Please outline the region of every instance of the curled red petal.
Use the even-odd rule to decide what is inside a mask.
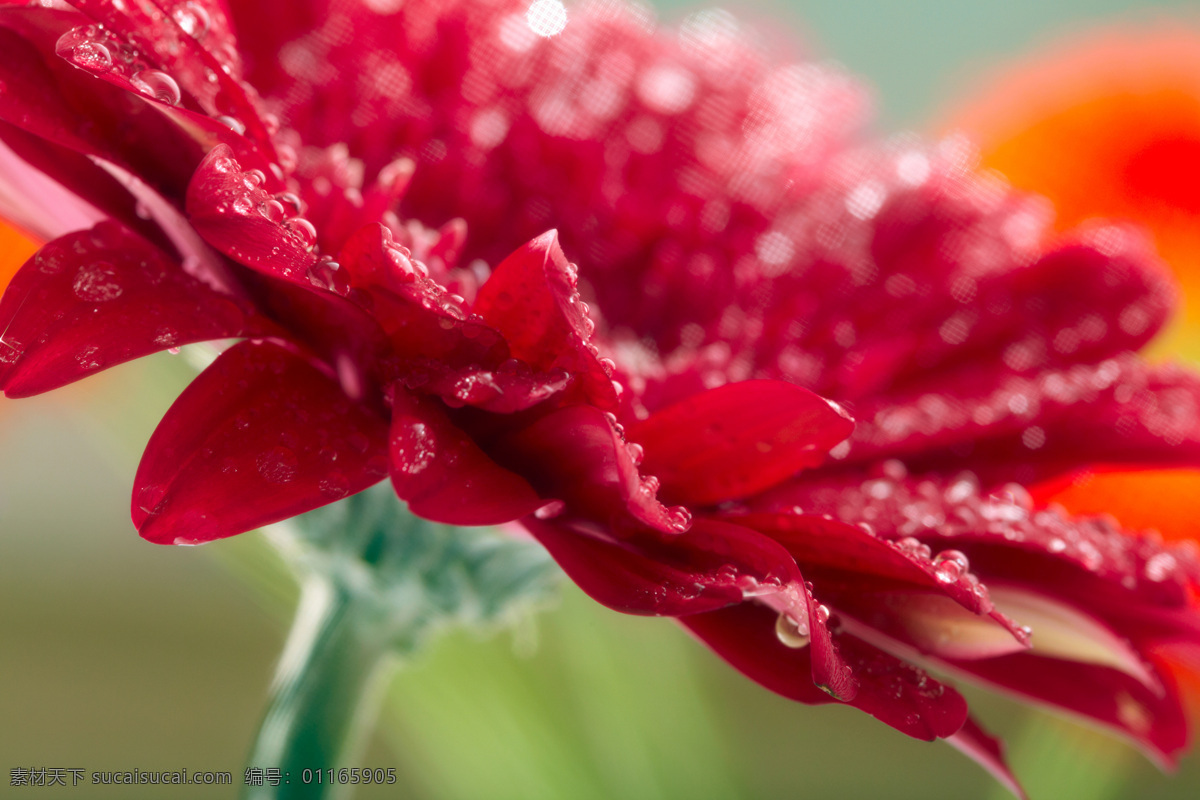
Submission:
[[[830,449],[850,436],[855,424],[837,407],[806,389],[779,381],[746,381],[727,385],[687,398],[630,427],[628,436],[645,448],[645,469],[662,480],[664,497],[672,502],[703,505],[744,497],[769,488],[802,469],[820,464]]]
[[[132,515],[142,537],[157,543],[196,544],[230,536],[316,508],[366,488],[387,475],[386,422],[346,397],[338,383],[296,351],[271,342],[244,341],[224,353],[179,396],[150,439],[135,479]]]
[[[146,355],[189,343],[223,338],[269,334],[275,327],[255,313],[245,301],[217,291],[184,271],[160,250],[115,222],[104,222],[89,231],[68,234],[43,247],[17,273],[0,303],[0,389],[12,397],[28,396],[59,387],[100,370]]]
[[[235,120],[257,147],[270,157],[275,156],[270,136],[265,128],[251,88],[239,80],[240,61],[225,4],[211,0],[153,0],[145,3],[112,3],[107,0],[79,0],[73,4],[101,26],[81,26],[67,35],[60,51],[64,58],[73,59],[71,49],[94,42],[117,51],[111,64],[95,70],[91,49],[75,61],[83,69],[94,69],[99,78],[170,106],[182,103],[198,105],[208,115],[224,115]],[[143,68],[137,71],[126,68],[123,57],[135,56]]]
[[[614,420],[596,407],[575,404],[551,412],[525,428],[501,437],[485,448],[499,463],[526,477],[542,497],[558,499],[565,504],[566,513],[621,530],[638,525],[646,525],[666,533],[677,533],[687,528],[691,517],[685,509],[667,509],[657,498],[657,479],[642,478],[626,443],[616,429]]]
[[[914,469],[947,471],[964,468],[974,469],[985,484],[995,480],[1018,480],[1026,484],[1046,479],[1095,463],[1146,465],[1192,464],[1200,458],[1200,424],[1195,410],[1200,409],[1200,378],[1177,365],[1151,365],[1129,353],[1100,362],[997,379],[994,365],[982,364],[948,378],[934,379],[901,395],[869,400],[854,407],[858,424],[846,462],[855,463],[889,457],[902,458]]]
[[[526,480],[496,464],[467,434],[453,424],[437,401],[408,392],[401,387],[394,387],[389,446],[392,483],[398,496],[407,501],[413,513],[431,520],[455,525],[486,525],[507,522],[531,513],[544,503]]]
[[[594,326],[577,290],[577,268],[568,262],[559,244],[556,231],[550,231],[520,247],[497,266],[479,291],[472,311],[503,334],[513,356],[541,371],[564,370],[578,382],[581,390],[594,406],[615,411],[616,396],[608,375],[589,347]]]
[[[1027,698],[1078,714],[1126,736],[1140,746],[1146,754],[1161,765],[1172,767],[1178,754],[1188,745],[1188,720],[1173,679],[1159,672],[1166,688],[1160,692],[1153,691],[1137,679],[1114,668],[1024,653],[990,659],[948,663],[975,679],[1016,693]]]
[[[284,206],[262,187],[265,180],[262,173],[243,169],[229,145],[221,144],[212,148],[196,169],[187,188],[186,213],[196,230],[214,248],[250,268],[304,285],[312,285],[307,273],[318,261],[312,250],[316,240],[308,222],[286,217]]]
[[[967,717],[966,701],[955,690],[929,677],[923,672],[851,636],[841,635],[835,638],[839,651],[852,670],[859,689],[848,703],[912,737],[929,741],[950,736],[960,730]],[[780,641],[775,632],[775,616],[768,610],[749,603],[716,611],[683,617],[680,622],[746,676],[784,697],[808,704],[828,703],[837,701],[815,686],[812,679],[812,647],[792,648]]]

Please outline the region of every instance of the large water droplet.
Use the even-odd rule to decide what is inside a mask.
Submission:
[[[71,61],[78,66],[89,71],[97,73],[104,73],[112,70],[113,62],[111,53],[107,47],[101,43],[89,40],[84,40],[75,45],[71,52]]]
[[[966,555],[956,550],[944,550],[937,555],[933,562],[935,575],[938,581],[944,583],[954,583],[969,570],[969,562]]]
[[[306,219],[299,217],[294,217],[287,220],[283,225],[293,237],[301,241],[306,249],[310,250],[317,244],[317,231],[314,225]],[[280,203],[281,208],[284,206]],[[277,203],[280,201],[272,201]]]
[[[184,3],[173,11],[172,16],[181,29],[187,34],[199,41],[203,40],[208,33],[211,25],[211,20],[207,11],[197,3],[189,1]]]
[[[163,103],[173,106],[178,105],[182,97],[180,88],[174,79],[166,73],[159,70],[150,69],[139,72],[131,79],[132,86],[142,94]]]
[[[778,640],[784,645],[793,649],[799,649],[808,646],[811,639],[809,625],[798,623],[785,613],[781,613],[776,620],[775,630]]]

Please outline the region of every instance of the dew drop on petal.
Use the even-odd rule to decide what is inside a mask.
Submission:
[[[393,433],[391,440],[394,463],[400,472],[412,476],[422,473],[433,461],[436,455],[436,440],[424,423],[413,420],[400,425]]]
[[[182,96],[180,88],[174,79],[166,73],[159,70],[150,69],[141,71],[134,75],[131,81],[132,86],[142,94],[168,105],[174,106],[180,103]]]
[[[165,495],[165,488],[158,484],[148,484],[139,490],[137,497],[138,506],[143,511],[149,514],[155,514],[157,508]]]
[[[298,469],[298,462],[295,452],[288,447],[278,446],[261,453],[256,460],[257,471],[268,483],[277,484],[287,484],[296,478]]]
[[[199,41],[203,40],[209,31],[211,24],[211,20],[207,11],[200,5],[190,0],[174,9],[172,16],[181,29],[187,34]]]
[[[258,205],[258,210],[260,214],[273,222],[282,222],[286,216],[286,212],[283,205],[274,198]]]
[[[935,576],[938,581],[944,583],[953,583],[965,574],[969,568],[969,562],[965,554],[956,550],[944,550],[937,555],[933,561]]]
[[[84,40],[74,46],[71,52],[71,61],[78,66],[95,73],[104,73],[112,70],[113,62],[111,53],[107,47],[101,43],[88,40]]]
[[[565,503],[560,500],[553,500],[534,510],[534,515],[537,519],[542,520],[552,519],[562,514],[565,509]]]
[[[294,217],[285,221],[284,225],[290,234],[301,241],[308,250],[316,245],[317,241],[317,232],[312,223],[302,217]],[[273,201],[277,203],[280,201]]]
[[[100,355],[100,348],[95,345],[87,345],[77,352],[75,358],[78,364],[84,369],[90,370],[101,368],[104,364],[103,358]]]
[[[242,178],[246,188],[252,190],[257,188],[265,182],[266,178],[265,173],[258,169],[251,169],[243,173]]]
[[[797,623],[788,613],[782,613],[777,617],[775,628],[777,638],[784,645],[793,649],[805,648],[811,641],[810,630],[807,624],[802,625]]]
[[[336,499],[344,497],[349,493],[349,483],[345,476],[337,472],[333,472],[318,482],[318,489],[324,496]]]
[[[216,117],[216,120],[230,129],[235,133],[239,135],[244,134],[246,129],[245,124],[235,117],[226,115]]]
[[[113,300],[121,296],[123,290],[117,279],[116,269],[112,264],[105,262],[94,262],[80,267],[73,283],[73,290],[78,297],[86,302],[99,303]]]
[[[683,532],[687,530],[691,523],[692,519],[692,514],[685,506],[676,506],[668,509],[671,528],[676,532]]]
[[[1144,569],[1146,577],[1150,580],[1156,582],[1161,582],[1167,579],[1179,567],[1176,558],[1170,553],[1163,552],[1155,555],[1146,562]]]

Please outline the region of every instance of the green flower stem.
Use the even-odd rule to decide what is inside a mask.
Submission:
[[[248,764],[253,768],[280,769],[278,786],[272,786],[269,774],[261,785],[245,785],[242,797],[246,800],[284,800],[290,798],[332,798],[348,796],[352,786],[337,783],[336,768],[351,764],[369,732],[394,661],[391,639],[369,622],[373,615],[357,609],[354,595],[322,576],[310,575],[303,584],[299,607],[272,686],[270,702]],[[329,769],[335,770],[334,781],[330,781]]]
[[[354,785],[341,780],[340,767],[353,768],[361,745],[377,711],[392,667],[443,631],[463,628],[483,632],[517,621],[554,596],[560,572],[538,544],[485,530],[465,530],[432,523],[410,515],[387,484],[383,484],[271,528],[266,537],[301,579],[301,602],[271,690],[271,699],[250,758],[242,800],[321,800],[348,796]]]

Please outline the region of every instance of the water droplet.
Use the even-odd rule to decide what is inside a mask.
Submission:
[[[310,250],[317,244],[317,232],[315,226],[310,222],[302,217],[294,217],[285,221],[284,226],[293,237],[298,239],[302,242],[306,249]],[[283,208],[282,203],[279,207]]]
[[[235,213],[242,215],[247,215],[251,213],[255,206],[254,202],[250,194],[243,194],[234,199],[232,204],[232,208]]]
[[[240,136],[244,134],[246,129],[245,124],[235,117],[226,115],[216,116],[216,121],[224,125]]]
[[[86,302],[99,303],[113,300],[121,296],[123,290],[117,279],[116,269],[111,263],[101,261],[81,266],[73,283],[73,290],[78,297]]]
[[[270,484],[287,484],[296,478],[298,470],[298,460],[294,451],[285,447],[277,446],[259,455],[256,460],[257,472]]]
[[[1144,570],[1147,578],[1152,581],[1157,582],[1161,582],[1167,579],[1179,567],[1176,558],[1170,553],[1163,552],[1155,555],[1146,562]]]
[[[302,201],[294,192],[282,192],[274,195],[274,199],[278,201],[282,204],[289,215],[299,215],[303,209]]]
[[[345,476],[340,473],[335,472],[322,479],[318,483],[318,487],[320,492],[327,497],[338,499],[346,496],[349,492],[349,483]]]
[[[929,559],[932,554],[930,547],[914,537],[907,536],[893,543],[896,548],[907,555],[914,556],[921,559]]]
[[[281,222],[285,219],[286,215],[283,205],[276,200],[272,199],[258,205],[258,209],[260,214],[273,222]]]
[[[627,450],[632,461],[635,466],[640,465],[644,457],[644,448],[640,445],[636,443],[627,443]]]
[[[537,519],[546,520],[554,518],[562,514],[566,506],[564,502],[560,500],[552,500],[534,511],[534,515]]]
[[[777,617],[775,628],[777,638],[784,645],[793,649],[805,648],[810,642],[810,630],[807,623],[797,623],[788,613],[782,613]]]
[[[685,506],[676,506],[668,509],[668,513],[672,530],[676,532],[682,532],[687,530],[691,523],[692,519],[692,514]]]
[[[202,6],[190,1],[176,7],[172,15],[178,25],[184,32],[198,41],[202,41],[208,33],[211,25],[211,20],[207,11]]]
[[[323,257],[314,264],[308,271],[307,276],[311,283],[344,296],[348,293],[350,286],[350,280],[348,272],[336,261],[329,257]]]
[[[76,354],[75,358],[80,367],[88,370],[101,368],[104,364],[103,358],[100,355],[100,348],[96,345],[88,345],[83,348]]]
[[[423,422],[407,419],[396,426],[390,441],[394,464],[401,473],[412,476],[422,473],[433,461],[436,455],[436,438]]]
[[[946,490],[944,494],[946,502],[954,504],[962,503],[976,495],[978,491],[978,482],[973,473],[964,473],[957,478]]]
[[[113,62],[111,53],[107,47],[99,42],[84,40],[75,45],[71,52],[71,62],[91,72],[104,73],[112,69]]]
[[[182,96],[180,88],[174,79],[166,73],[159,70],[149,69],[136,73],[131,80],[131,85],[140,93],[168,105],[174,106],[179,104]]]
[[[969,562],[965,554],[956,550],[944,550],[937,555],[933,562],[935,575],[938,581],[944,583],[953,583],[965,574],[969,568]]]
[[[138,499],[138,505],[141,510],[149,514],[153,514],[165,495],[165,487],[157,484],[148,484],[139,490],[137,497]]]
[[[243,173],[242,178],[247,189],[253,190],[261,186],[266,181],[265,173],[258,169],[252,169]]]

